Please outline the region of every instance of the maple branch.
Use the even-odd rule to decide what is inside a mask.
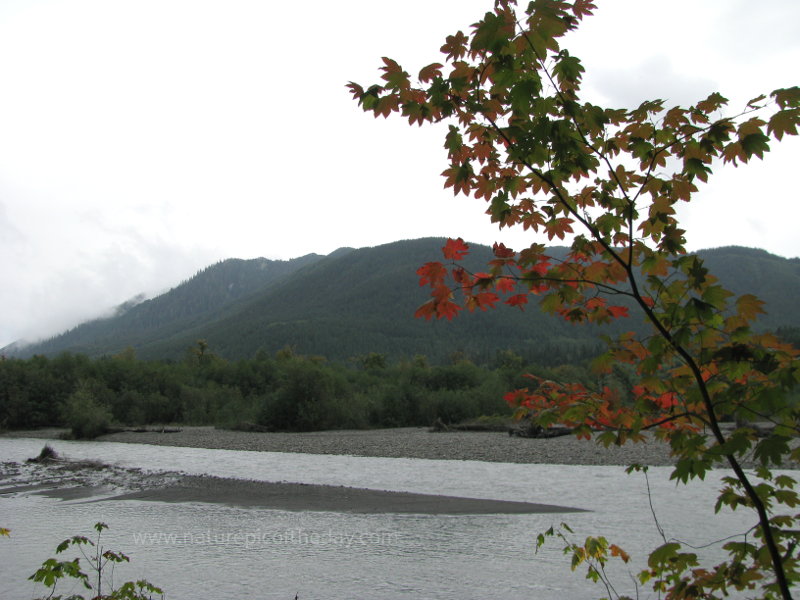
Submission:
[[[560,204],[585,227],[589,230],[592,234],[605,248],[610,250],[611,246],[606,244],[602,239],[602,235],[590,221],[582,215],[573,207],[569,203],[559,187],[552,178],[546,176],[544,172],[538,169],[525,159],[519,158],[519,164],[525,167],[549,186],[551,192],[556,198]],[[484,115],[494,129],[503,139],[510,148],[516,148],[517,146],[513,140],[511,140],[492,118]],[[622,266],[626,263],[621,262]]]
[[[575,273],[574,279],[543,277],[527,281],[594,286],[594,292],[583,288],[567,299],[563,295],[557,306],[567,313],[570,308],[579,315],[588,313],[587,302],[602,293],[623,295],[634,299],[662,341],[647,356],[674,364],[681,384],[671,389],[697,390],[700,399],[688,405],[682,395],[684,412],[661,417],[658,422],[639,427],[637,431],[669,424],[677,419],[689,418],[711,429],[696,436],[704,457],[709,458],[713,449],[718,450],[714,462],[725,458],[736,476],[737,498],[751,505],[758,514],[759,526],[783,598],[791,598],[781,555],[769,519],[767,492],[753,486],[744,471],[740,459],[744,453],[725,444],[736,438],[721,431],[721,417],[730,406],[731,394],[711,387],[706,379],[705,338],[691,337],[716,328],[706,324],[702,311],[689,312],[693,289],[705,294],[702,280],[691,269],[674,293],[665,287],[671,276],[659,279],[664,264],[659,262],[651,277],[634,271],[635,262],[650,249],[647,241],[655,245],[653,251],[672,257],[682,253],[685,242],[670,211],[673,204],[690,196],[695,175],[704,181],[714,159],[747,161],[753,152],[743,146],[741,126],[738,141],[731,142],[731,131],[736,132],[736,120],[763,107],[751,104],[737,116],[708,123],[709,113],[728,102],[717,94],[689,109],[676,108],[661,118],[661,129],[649,122],[664,111],[662,101],[642,104],[638,110],[625,111],[627,122],[615,111],[591,106],[600,112],[598,126],[590,110],[581,108],[577,103],[582,67],[569,63],[567,53],[561,53],[549,63],[545,63],[551,44],[545,43],[540,54],[533,42],[534,34],[551,41],[564,32],[552,32],[549,27],[538,28],[532,19],[524,29],[511,12],[500,13],[499,6],[507,8],[514,0],[497,0],[496,16],[504,19],[502,35],[501,43],[511,42],[519,62],[515,69],[542,71],[554,90],[542,94],[542,77],[536,72],[537,98],[552,104],[551,108],[535,111],[526,117],[516,104],[508,85],[493,82],[492,90],[486,89],[491,67],[500,66],[499,58],[494,64],[496,31],[489,32],[491,45],[483,37],[478,45],[476,33],[472,46],[488,49],[484,51],[470,51],[469,62],[480,61],[476,67],[467,64],[468,84],[456,83],[456,76],[451,74],[444,102],[434,98],[428,89],[429,104],[436,109],[424,119],[430,121],[444,114],[457,116],[460,126],[473,131],[479,127],[486,139],[472,144],[462,144],[460,131],[455,145],[449,147],[452,173],[446,186],[454,185],[454,191],[492,199],[493,192],[502,188],[501,172],[515,183],[504,188],[516,199],[516,190],[532,188],[535,194],[545,192],[544,206],[531,208],[522,202],[512,208],[503,197],[494,197],[501,202],[501,224],[523,223],[524,227],[542,225],[551,240],[572,231],[568,224],[578,222],[594,239],[590,255],[601,257],[601,265],[610,284],[584,279],[581,275],[586,268],[578,254],[578,242],[573,243],[574,253],[562,265],[562,274]],[[542,402],[572,401],[604,409],[584,422],[600,424],[597,418],[624,422],[622,408],[616,404],[616,397],[609,394],[592,396],[585,386],[543,390]],[[652,191],[654,198],[660,193],[665,199],[651,205],[649,213],[664,222],[647,225],[635,208],[645,190],[662,181],[654,176],[658,162],[673,156],[684,161],[683,169],[672,174],[672,183],[663,180],[664,187]],[[589,196],[570,194],[573,177],[577,182],[602,164],[610,171],[599,196],[592,189]],[[696,454],[688,445],[681,446],[677,437],[665,434],[683,461],[689,460]],[[631,140],[636,128],[653,127],[653,134],[645,135],[646,147],[637,147]],[[484,161],[488,155],[491,163],[481,173],[488,181],[478,181],[472,168],[474,161]],[[534,130],[532,116],[540,117],[554,134],[549,137]],[[642,155],[649,158],[649,165],[639,160],[639,174],[624,169],[628,161]],[[398,111],[397,102],[385,102],[373,111],[377,115]],[[617,171],[611,166],[615,150],[612,143],[625,150]],[[453,63],[466,53],[466,46],[457,40],[452,51]],[[592,217],[596,199],[612,222]],[[689,144],[706,144],[699,154],[691,155]],[[660,304],[657,313],[654,301],[643,293],[654,291]],[[637,222],[644,227],[645,237],[635,238]],[[726,302],[710,300],[707,304],[715,310]],[[527,11],[531,17],[540,8],[532,2]],[[569,18],[563,10],[555,15],[569,25]],[[620,347],[634,355],[627,342],[620,339]],[[659,147],[655,145],[661,135],[671,139]],[[677,404],[663,402],[657,407],[674,409]],[[471,295],[474,285],[462,285],[462,290]],[[659,372],[660,367],[646,366],[646,373]],[[563,126],[567,142],[559,146]],[[617,284],[629,284],[630,291],[618,289]],[[532,143],[541,145],[534,152],[529,151]],[[687,341],[681,333],[682,329],[691,335]],[[649,415],[658,415],[661,410],[652,410]],[[712,438],[717,444],[708,450]],[[531,397],[529,406],[539,402]],[[626,430],[616,427],[619,436]],[[513,34],[518,30],[523,42]],[[694,123],[707,123],[703,128]],[[516,282],[524,279],[513,275]],[[632,128],[623,129],[625,122]],[[588,430],[584,423],[581,433]],[[526,43],[530,53],[522,48]],[[674,260],[673,267],[681,266]],[[631,421],[638,425],[642,420]],[[500,91],[495,93],[495,83]]]
[[[679,143],[683,143],[698,134],[707,132],[714,127],[727,122],[733,123],[738,119],[751,113],[763,110],[765,106],[755,107],[746,109],[739,113],[730,117],[725,117],[712,122],[704,127],[699,127],[696,125],[692,125],[696,130],[675,136],[670,142],[665,142],[662,146],[654,151],[660,153],[672,146]]]
[[[640,429],[645,430],[649,430],[659,428],[668,423],[670,423],[683,418],[696,419],[707,425],[708,425],[708,422],[701,413],[699,413],[687,410],[683,412],[674,414],[644,426]]]
[[[721,429],[715,412],[713,403],[699,367],[694,358],[674,337],[644,300],[631,264],[623,260],[592,224],[572,207],[552,180],[524,159],[519,159],[522,164],[551,187],[551,191],[558,200],[580,223],[586,227],[612,258],[626,270],[634,298],[644,312],[647,318],[681,358],[690,370],[697,385],[708,417],[708,425],[718,444],[723,447],[727,440]],[[729,452],[725,454],[731,468],[744,488],[757,513],[764,538],[775,572],[776,580],[784,598],[791,598],[781,556],[772,532],[766,507],[733,453]],[[484,115],[498,133],[512,149],[515,145],[490,117]],[[623,193],[624,198],[630,203],[630,199],[611,168],[612,176]],[[538,56],[529,39],[523,35],[538,58]],[[543,64],[543,69],[552,83],[552,78]],[[576,125],[581,135],[585,137],[577,123]]]
[[[628,202],[629,206],[633,209],[634,204],[628,195],[606,155],[594,147],[590,142],[574,115],[569,115],[571,121],[575,127],[585,145],[588,148],[605,162],[608,169],[617,186],[621,191],[624,199]],[[526,42],[531,50],[538,60],[542,70],[545,74],[560,100],[563,108],[565,108],[568,100],[563,94],[554,80],[544,61],[523,28],[520,26],[520,34]]]
[[[764,503],[750,481],[740,463],[732,452],[728,451],[724,455],[733,471],[745,490],[757,513],[760,525],[776,576],[776,580],[784,598],[792,598],[789,588],[780,553],[772,531],[768,514]],[[683,346],[677,342],[639,295],[633,272],[629,271],[633,291],[637,296],[637,301],[653,324],[681,357],[691,371],[700,392],[709,422],[707,422],[718,444],[723,447],[727,440],[722,431],[714,409],[714,405],[698,364]]]
[[[646,466],[643,471],[645,478],[649,506],[658,532],[665,543],[669,542],[668,541],[664,531],[659,522],[652,500],[652,495]]]
[[[592,235],[604,248],[614,260],[624,268],[628,274],[632,274],[632,268],[630,261],[626,261],[621,258],[609,243],[605,241],[597,228],[592,224],[591,220],[578,212],[576,208],[572,207],[553,180],[526,160],[520,157],[519,162],[548,185],[558,200]],[[522,32],[521,34],[538,60],[544,72],[555,89],[564,106],[566,100],[554,82],[550,73],[544,64],[541,57],[526,34]],[[484,113],[484,117],[489,121],[493,128],[503,139],[509,148],[516,148],[515,142],[511,140],[492,118]],[[612,176],[627,202],[631,205],[631,201],[624,189],[606,156],[599,154],[607,165]],[[572,121],[587,146],[595,150],[587,141],[585,135],[573,116]],[[632,260],[632,252],[628,259]]]
[[[611,296],[618,295],[634,298],[631,293],[611,286],[603,282],[582,278],[571,279],[542,276],[534,278],[527,278],[523,276],[516,275],[509,271],[505,274],[496,276],[491,276],[493,280],[500,278],[505,278],[520,282],[530,283],[541,282],[564,283],[571,283],[587,285],[597,288],[606,294]],[[464,273],[473,277],[477,277],[475,273],[453,261],[448,265],[462,269]],[[574,266],[565,261],[561,261],[551,257],[551,259],[559,262],[568,267]],[[461,285],[462,290],[466,287],[472,287]]]
[[[691,371],[706,408],[705,412],[708,418],[708,424],[718,444],[723,447],[727,440],[722,431],[716,415],[715,408],[701,371],[695,360],[682,345],[678,343],[643,299],[638,289],[637,282],[632,269],[628,269],[629,280],[638,303],[649,319],[663,337],[667,340]],[[753,486],[733,452],[729,452],[723,454],[740,482],[758,515],[760,525],[776,576],[776,580],[784,598],[791,598],[781,556],[774,538],[765,504]]]
[[[762,420],[766,421],[777,427],[782,427],[800,434],[800,426],[796,424],[792,425],[776,421],[771,415],[757,411],[751,407],[742,403],[736,405],[741,410],[746,411]]]
[[[582,278],[570,279],[547,277],[543,276],[529,281],[544,281],[558,283],[565,283],[586,284],[603,290],[606,294],[613,295],[619,295],[634,298],[632,294],[601,282]],[[524,280],[523,278],[519,278],[519,280]]]

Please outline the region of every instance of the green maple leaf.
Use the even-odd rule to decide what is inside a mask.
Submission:
[[[508,194],[501,192],[492,198],[490,210],[492,222],[498,222],[503,223],[512,213],[511,208],[507,201],[508,199]]]
[[[763,160],[763,153],[769,151],[769,137],[762,133],[752,133],[740,139],[740,142],[743,150],[748,159],[754,155]]]
[[[715,308],[721,310],[726,306],[728,297],[733,296],[733,293],[718,285],[710,286],[703,291],[702,296],[703,300],[711,305]]]
[[[487,50],[491,52],[497,52],[508,43],[508,36],[505,30],[506,23],[504,18],[493,13],[487,12],[484,17],[483,21],[478,24],[473,36],[470,48],[474,51]]]
[[[785,134],[793,135],[797,135],[797,124],[800,119],[800,109],[791,109],[778,112],[771,117],[767,129],[777,140],[781,140]]]
[[[705,268],[702,261],[696,257],[693,257],[694,259],[686,272],[689,278],[688,282],[691,287],[698,289],[706,282],[706,277],[708,274],[708,269]]]
[[[696,177],[705,182],[708,178],[708,174],[711,173],[711,169],[703,163],[703,161],[697,158],[688,158],[684,164],[684,174],[691,180]]]
[[[541,79],[537,77],[528,77],[517,82],[511,89],[509,93],[509,98],[512,110],[526,114],[530,111],[533,100],[541,93]]]
[[[772,435],[758,442],[755,448],[754,453],[754,457],[761,462],[761,464],[766,466],[770,463],[777,465],[782,465],[783,457],[790,452],[789,444],[790,438],[780,435]]]
[[[563,55],[553,68],[553,72],[560,83],[577,83],[581,81],[582,74],[585,70],[580,61],[577,57],[570,56],[566,51],[562,51]]]

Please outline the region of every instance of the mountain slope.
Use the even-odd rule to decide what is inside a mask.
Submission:
[[[525,312],[505,306],[491,312],[464,315],[451,322],[415,320],[414,310],[427,299],[428,289],[419,287],[416,269],[426,262],[439,259],[443,239],[425,239],[396,242],[373,248],[344,249],[325,257],[307,257],[279,266],[266,261],[275,272],[263,280],[258,261],[227,261],[205,270],[164,296],[137,305],[120,317],[88,324],[31,350],[40,354],[67,350],[85,352],[94,356],[118,352],[130,344],[141,358],[178,358],[199,339],[206,339],[212,352],[230,359],[249,357],[259,351],[271,353],[288,346],[303,354],[320,354],[337,361],[372,352],[382,352],[394,358],[423,354],[436,363],[447,359],[454,353],[461,353],[478,362],[491,361],[499,350],[511,349],[532,360],[547,364],[575,361],[594,353],[600,345],[596,336],[601,329],[607,332],[638,328],[634,318],[621,320],[609,328],[572,325],[539,312],[533,304]],[[700,252],[710,270],[720,277],[722,284],[738,293],[754,293],[766,301],[768,313],[761,322],[761,327],[800,326],[800,316],[793,310],[792,301],[800,291],[800,259],[783,259],[760,250],[732,247]],[[483,270],[491,255],[489,247],[473,246],[468,269]],[[554,254],[566,252],[563,248],[552,248]]]
[[[512,347],[526,354],[532,354],[535,346],[546,348],[565,335],[558,330],[574,328],[533,311],[503,310],[477,314],[450,322],[429,322],[412,318],[416,307],[427,299],[427,289],[419,287],[415,271],[425,261],[438,259],[443,240],[423,239],[356,250],[344,256],[331,256],[304,269],[263,295],[242,306],[240,311],[174,338],[141,348],[140,356],[176,356],[200,337],[207,340],[212,350],[229,358],[247,357],[260,350],[272,352],[289,345],[300,353],[324,355],[335,360],[372,352],[382,352],[396,357],[423,354],[438,362],[459,351],[479,361],[490,360],[497,350]],[[474,268],[485,264],[491,254],[487,247],[475,247],[472,259]],[[578,345],[586,349],[596,343],[582,334]]]
[[[211,265],[167,292],[152,299],[134,304],[129,302],[116,308],[114,316],[86,322],[64,333],[45,341],[26,346],[2,349],[11,355],[54,354],[65,350],[94,356],[117,352],[128,346],[136,348],[154,339],[162,339],[218,318],[227,307],[268,289],[272,285],[303,267],[324,257],[312,254],[289,261],[274,261],[261,258],[252,260],[230,259]]]
[[[773,329],[786,325],[797,327],[800,323],[800,316],[797,312],[797,300],[800,296],[800,258],[788,259],[771,254],[763,250],[736,246],[702,250],[699,254],[704,260],[706,268],[720,279],[722,284],[737,295],[753,293],[766,302],[765,308],[766,314],[759,317],[759,325],[764,328]]]

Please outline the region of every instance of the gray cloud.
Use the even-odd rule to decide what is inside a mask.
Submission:
[[[607,98],[611,105],[623,108],[634,108],[640,105],[642,101],[659,98],[665,101],[666,106],[693,104],[717,90],[718,84],[713,79],[682,74],[677,71],[668,57],[664,55],[658,55],[649,58],[637,66],[622,69],[604,68],[595,68],[587,80],[587,84]]]
[[[798,36],[798,23],[800,23],[800,3],[795,0],[761,0],[756,4],[749,0],[728,0],[723,6],[723,11],[714,29],[709,32],[710,41],[720,53],[738,56],[738,60],[753,63],[775,54],[781,54],[800,49],[800,36]],[[787,73],[787,80],[795,73]],[[758,6],[755,11],[752,6]]]
[[[2,244],[5,250],[9,249],[13,243],[13,245],[19,244],[23,242],[25,237],[21,231],[15,226],[10,217],[5,202],[0,198],[0,244]],[[2,194],[2,188],[0,188],[0,194]]]
[[[103,314],[113,307],[140,293],[150,296],[160,293],[189,277],[198,270],[220,258],[209,250],[181,246],[137,230],[115,231],[113,237],[103,236],[101,230],[83,223],[71,223],[67,237],[57,243],[62,253],[58,262],[48,261],[37,253],[17,254],[17,260],[3,266],[3,280],[14,284],[4,286],[0,292],[0,311],[5,316],[0,322],[0,347],[22,338],[31,341],[56,334],[85,321]]]

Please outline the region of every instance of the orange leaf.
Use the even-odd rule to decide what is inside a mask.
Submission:
[[[494,243],[493,247],[493,251],[496,257],[504,259],[509,259],[515,256],[516,252],[508,248],[502,243]]]
[[[615,544],[611,544],[609,547],[612,556],[617,556],[621,558],[625,563],[629,562],[630,558],[629,554],[627,553],[621,548]]]
[[[398,110],[400,106],[400,98],[395,94],[391,94],[379,98],[374,109],[375,118],[382,116],[386,119],[393,112]]]
[[[576,0],[573,5],[573,13],[578,19],[582,19],[583,17],[591,15],[594,10],[596,9],[596,5],[590,0]]]
[[[549,239],[552,240],[555,236],[562,240],[564,239],[566,234],[574,232],[571,226],[572,219],[566,217],[562,217],[546,222],[544,225],[546,231]]]
[[[678,403],[678,395],[674,392],[667,392],[654,399],[654,401],[661,409],[667,410],[677,405]]]
[[[593,297],[588,300],[585,305],[588,310],[593,310],[605,306],[606,302],[604,298],[598,297]]]
[[[436,309],[437,317],[440,318],[446,318],[450,321],[457,313],[462,308],[450,300],[445,300],[437,305]]]
[[[528,303],[528,298],[526,294],[517,294],[512,296],[505,301],[505,303],[511,306],[516,306],[523,310],[524,305]]]
[[[355,100],[360,100],[364,95],[364,91],[363,87],[358,84],[354,82],[350,82],[345,86],[349,89]]]
[[[458,31],[455,35],[447,36],[446,43],[442,46],[440,50],[447,55],[447,58],[458,59],[465,55],[467,38],[462,31]]]
[[[427,82],[432,80],[437,77],[441,76],[442,69],[443,65],[439,63],[434,63],[427,66],[420,70],[418,78],[422,82]]]
[[[629,313],[628,308],[623,306],[609,306],[608,309],[609,314],[614,318],[628,317]]]
[[[469,246],[465,243],[463,239],[459,237],[456,240],[448,239],[445,245],[442,249],[443,253],[445,259],[456,261],[461,260],[469,252]]]
[[[495,286],[498,291],[502,293],[508,293],[513,292],[516,286],[516,282],[512,279],[508,277],[500,277],[495,281]]]
[[[751,294],[744,294],[737,299],[736,304],[737,309],[740,316],[749,321],[754,320],[758,314],[762,314],[766,313],[763,309],[764,302]]]
[[[549,260],[545,259],[532,266],[527,272],[530,273],[534,273],[542,277],[546,275],[551,265]]]
[[[419,307],[416,311],[414,315],[415,319],[416,318],[424,317],[426,320],[430,320],[436,313],[435,305],[433,300],[429,300]]]
[[[417,270],[416,272],[420,279],[419,284],[420,286],[431,285],[431,288],[442,283],[446,275],[447,271],[440,262],[428,262]]]
[[[442,172],[442,175],[445,176],[445,188],[453,187],[454,196],[460,192],[468,196],[472,186],[472,180],[474,173],[472,168],[468,161],[458,165],[454,165]]]
[[[497,294],[490,292],[481,292],[476,295],[477,304],[480,309],[484,311],[488,308],[494,308],[496,303],[500,300]]]

